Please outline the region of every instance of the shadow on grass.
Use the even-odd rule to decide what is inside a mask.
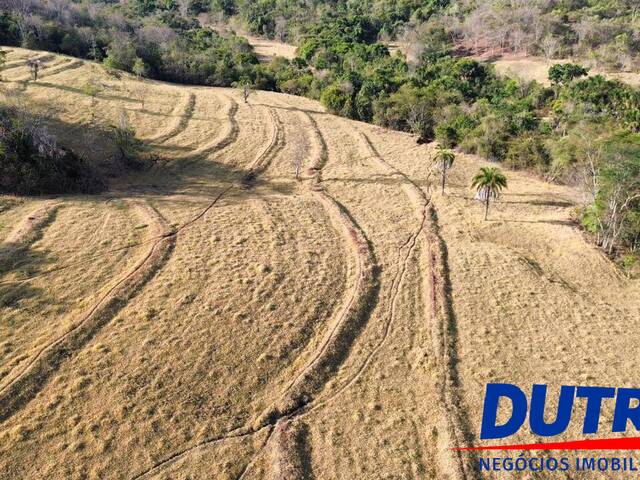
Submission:
[[[510,219],[501,219],[496,221],[510,223],[517,223],[540,224],[545,224],[565,226],[576,226],[576,222],[569,220],[557,220],[553,219],[547,220],[532,220]]]
[[[28,278],[38,274],[48,265],[54,264],[54,260],[50,258],[44,253],[30,250],[25,245],[5,244],[0,245],[0,275],[12,274],[17,282],[23,278]],[[6,284],[0,284],[0,309],[5,308],[17,307],[21,301],[27,298],[41,296],[44,294],[42,289],[34,287],[28,283],[10,283]],[[8,260],[3,256],[7,254],[11,255]]]
[[[131,162],[125,162],[117,158],[117,151],[113,139],[113,133],[107,126],[91,125],[82,125],[64,122],[57,119],[50,119],[47,123],[55,134],[61,139],[60,143],[81,155],[89,158],[89,163],[97,167],[104,179],[109,178],[110,190],[106,195],[133,196],[153,195],[157,197],[178,195],[215,196],[223,189],[233,186],[238,186],[226,198],[241,198],[269,192],[284,194],[292,193],[295,188],[293,174],[290,183],[281,178],[276,182],[267,179],[262,175],[253,175],[248,166],[244,168],[235,166],[241,162],[236,161],[229,149],[234,143],[222,147],[212,152],[199,152],[188,147],[157,145],[151,143],[144,146],[142,155],[151,159],[147,162],[140,162],[139,168],[132,168]],[[81,201],[83,196],[73,195],[74,200]],[[179,153],[179,158],[172,157],[171,153]],[[93,198],[88,194],[87,199]]]
[[[50,82],[40,81],[30,83],[31,86],[38,86],[60,90],[81,95],[89,96],[83,89],[67,85],[63,85]],[[123,102],[139,104],[140,100],[124,96],[100,93],[95,96],[99,99],[108,100],[122,101]]]
[[[463,402],[461,392],[461,382],[459,370],[459,338],[458,321],[454,306],[448,247],[442,236],[438,215],[436,209],[431,209],[430,214],[435,236],[441,256],[441,280],[443,284],[443,291],[444,297],[443,308],[445,312],[445,324],[442,329],[447,332],[444,347],[446,351],[447,371],[449,372],[448,379],[451,383],[450,399],[453,403],[454,413],[458,416],[459,426],[466,445],[473,445],[476,439],[472,431],[468,410]],[[470,467],[472,479],[479,478],[474,472],[473,468],[477,463],[477,454],[471,451],[466,453],[466,458]]]
[[[370,184],[400,186],[406,185],[406,178],[400,173],[387,174],[389,175],[381,174],[372,174],[366,178],[356,177],[346,177],[342,178],[338,177],[323,178],[323,183],[342,183],[365,184]],[[426,180],[412,180],[412,182],[421,187],[427,187],[431,184]]]

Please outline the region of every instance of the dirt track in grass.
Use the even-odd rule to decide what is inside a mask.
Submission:
[[[509,171],[510,187],[486,221],[467,184],[482,161],[460,154],[450,177],[446,197],[440,194],[430,160],[432,146],[419,146],[411,136],[327,115],[316,102],[291,96],[256,91],[245,105],[239,91],[140,81],[125,74],[118,79],[94,64],[13,48],[4,75],[9,98],[52,113],[52,130],[96,165],[108,163],[115,147],[94,128],[116,123],[123,114],[159,160],[150,170],[120,175],[106,195],[47,198],[0,197],[0,478],[153,478],[288,479],[477,478],[473,458],[451,449],[477,442],[485,383],[491,382],[610,385],[640,385],[636,367],[640,310],[638,282],[625,279],[579,232],[569,219],[579,197],[573,190]],[[23,83],[25,58],[40,54],[49,74],[40,81]],[[93,104],[84,87],[88,79],[101,87]],[[524,432],[512,441],[535,440]],[[566,438],[580,434],[573,426]]]

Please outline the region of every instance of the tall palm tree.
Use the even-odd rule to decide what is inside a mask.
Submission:
[[[434,157],[434,162],[437,163],[442,172],[442,194],[445,195],[446,174],[448,169],[451,169],[456,158],[455,154],[452,150],[442,147],[442,145],[438,145],[436,149],[436,153]]]
[[[498,198],[501,190],[507,187],[507,178],[498,168],[492,167],[482,167],[472,180],[471,187],[476,189],[479,195],[479,198],[485,202],[485,220],[487,220],[488,216],[490,200]]]

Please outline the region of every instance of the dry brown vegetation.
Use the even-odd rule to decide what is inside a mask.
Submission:
[[[570,60],[554,60],[548,61],[544,58],[528,56],[507,56],[490,60],[495,66],[498,73],[517,77],[527,81],[536,81],[544,85],[550,85],[548,74],[549,69],[552,65],[566,63],[570,62]],[[592,68],[589,73],[591,76],[600,74],[611,80],[619,80],[635,87],[640,87],[640,74],[637,72],[608,72],[604,70],[596,68]],[[577,61],[582,65],[586,62]]]
[[[510,186],[486,221],[468,186],[481,161],[461,154],[451,171],[446,197],[432,191],[432,146],[418,146],[412,136],[327,115],[315,101],[286,95],[255,91],[245,105],[238,90],[183,87],[110,75],[97,65],[13,48],[4,75],[10,99],[54,114],[51,127],[65,143],[108,171],[114,147],[98,127],[115,123],[123,111],[149,149],[162,159],[149,170],[118,175],[105,195],[46,198],[0,197],[0,434],[0,478],[146,478],[287,479],[476,478],[475,467],[468,455],[452,451],[478,438],[484,386],[488,382],[614,385],[640,386],[635,360],[640,353],[640,285],[622,276],[570,221],[578,192],[509,171]],[[17,83],[29,74],[22,62],[37,53],[45,66],[41,82]],[[89,78],[101,86],[94,105],[83,88]],[[524,432],[513,441],[534,440]]]

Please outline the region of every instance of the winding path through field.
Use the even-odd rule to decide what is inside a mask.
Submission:
[[[10,54],[7,76],[23,99],[59,112],[55,130],[97,165],[109,158],[113,145],[89,128],[96,123],[113,124],[125,114],[158,161],[149,169],[120,176],[106,195],[9,200],[0,210],[0,426],[0,478],[228,478],[237,480],[431,478],[476,479],[474,458],[453,449],[476,442],[484,384],[491,381],[557,381],[558,371],[633,384],[632,356],[617,357],[615,351],[635,352],[640,311],[638,283],[624,278],[568,222],[576,192],[510,172],[511,189],[486,223],[467,186],[480,161],[460,155],[451,176],[446,197],[432,191],[431,146],[419,146],[411,136],[330,116],[313,100],[256,91],[245,104],[239,91],[210,88],[190,88],[114,76],[89,63],[41,54],[49,77],[43,82],[20,83],[28,73],[23,61],[34,53],[19,49]],[[609,350],[600,332],[628,332]],[[582,271],[603,276],[597,297]],[[88,98],[84,86],[89,76],[101,89],[95,99]],[[588,351],[608,360],[614,370],[591,365]],[[537,358],[537,373],[531,371],[530,356]],[[545,357],[543,344],[556,354]],[[524,334],[531,345],[517,341]]]

